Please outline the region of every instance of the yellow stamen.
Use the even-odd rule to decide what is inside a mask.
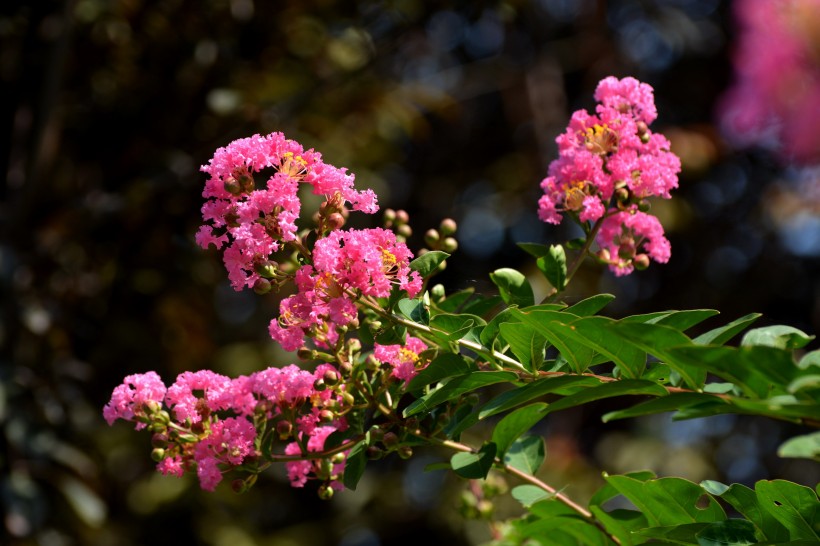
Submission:
[[[617,151],[618,147],[618,137],[616,133],[606,125],[595,124],[593,127],[586,129],[585,135],[586,145],[587,149],[594,153],[601,155],[605,155]]]

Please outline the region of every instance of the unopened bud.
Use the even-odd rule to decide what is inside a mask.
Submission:
[[[396,231],[398,235],[407,238],[405,237],[410,237],[412,234],[412,228],[407,224],[402,224],[398,226]]]
[[[355,403],[355,399],[354,395],[349,392],[345,391],[344,391],[341,396],[342,396],[343,404],[346,406],[351,406]]]
[[[365,364],[367,369],[371,371],[377,371],[381,366],[381,362],[372,354],[367,357]]]
[[[639,211],[643,212],[647,212],[649,211],[651,207],[650,202],[645,199],[643,199],[639,201],[638,206]]]
[[[366,457],[370,460],[376,460],[381,459],[384,455],[384,451],[380,448],[376,446],[369,446],[366,450]]]
[[[606,248],[601,248],[597,253],[597,257],[601,262],[606,263],[610,263],[611,259],[610,251]]]
[[[264,295],[271,291],[272,285],[270,281],[264,278],[259,277],[254,283],[253,288],[254,292],[259,295]]]
[[[443,241],[441,246],[442,250],[448,253],[452,253],[456,251],[458,247],[458,243],[456,239],[452,237],[446,237]]]
[[[332,498],[334,493],[333,488],[326,484],[324,484],[318,488],[317,492],[320,499],[324,500],[328,500]]]
[[[325,423],[331,423],[335,418],[335,414],[331,411],[326,409],[319,412],[319,418],[320,422]]]
[[[228,177],[224,182],[223,186],[225,190],[229,193],[233,195],[237,195],[241,193],[242,189],[240,183],[236,179],[232,177]]]
[[[265,261],[265,262],[254,264],[254,271],[262,277],[267,278],[273,278],[277,276],[277,272],[278,264],[274,261]]]
[[[451,218],[445,218],[441,223],[439,227],[439,231],[440,231],[442,235],[446,236],[453,235],[457,230],[457,225],[455,221]]]
[[[166,448],[168,445],[168,438],[166,434],[160,433],[153,433],[151,440],[151,445],[155,448]]]
[[[378,426],[373,426],[370,430],[370,437],[371,443],[376,442],[382,441],[384,437],[385,431]]]
[[[643,121],[641,120],[636,123],[637,135],[642,136],[647,133],[648,129],[648,128],[647,124]]]
[[[396,211],[392,209],[388,208],[389,209],[385,209],[383,216],[384,221],[386,224],[390,224],[396,220]]]
[[[334,465],[343,463],[345,460],[345,454],[340,452],[333,455],[330,460]]]
[[[629,191],[628,189],[624,187],[625,188],[618,188],[615,192],[615,196],[616,200],[620,202],[624,202],[628,200],[629,198]]]
[[[159,448],[154,448],[151,453],[151,458],[156,462],[161,462],[165,455],[165,450],[162,448],[157,447]]]
[[[638,270],[643,270],[647,268],[650,264],[650,259],[648,255],[641,253],[643,254],[637,254],[633,259],[633,263],[634,267]]]
[[[391,449],[395,448],[399,442],[399,438],[394,432],[388,432],[383,435],[382,442],[386,448]]]
[[[411,447],[406,445],[403,445],[398,448],[397,452],[399,456],[403,459],[409,459],[413,454],[412,448]]]
[[[477,502],[476,509],[480,517],[485,518],[489,518],[492,516],[494,509],[493,503],[486,499],[482,499]]]
[[[241,479],[236,479],[231,482],[231,488],[234,493],[240,494],[246,492],[247,489],[246,485],[245,480]]]
[[[255,189],[255,185],[253,177],[249,174],[241,174],[238,178],[239,183],[242,191],[248,193]]]
[[[339,379],[339,374],[334,370],[326,370],[323,375],[322,379],[326,385],[332,386],[338,383]]]
[[[318,378],[320,379],[315,380],[313,386],[315,390],[320,392],[326,390],[327,386],[325,382],[322,378]]]
[[[356,338],[352,338],[347,341],[348,347],[349,350],[355,353],[361,351],[362,347],[362,344],[360,340]]]
[[[342,227],[345,223],[345,219],[343,215],[339,213],[333,213],[328,217],[327,222],[328,227],[332,230],[336,230]]]
[[[434,300],[439,301],[444,298],[446,294],[445,291],[445,287],[441,284],[435,284],[431,289],[431,295]]]
[[[297,356],[299,359],[304,361],[313,359],[313,351],[306,347],[301,347],[297,352]]]
[[[438,231],[434,229],[430,229],[425,233],[424,238],[425,242],[428,246],[433,247],[438,243],[440,239],[440,235]]]
[[[285,420],[280,420],[276,425],[276,429],[280,439],[284,440],[290,436],[293,428],[292,423]]]
[[[395,219],[398,224],[407,224],[409,221],[409,217],[408,213],[404,210],[399,210],[394,214],[396,214],[396,218]]]

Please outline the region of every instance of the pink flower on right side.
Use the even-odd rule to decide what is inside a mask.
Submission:
[[[738,39],[733,52],[735,82],[722,98],[718,106],[718,112],[724,135],[738,147],[757,146],[774,151],[784,160],[802,164],[817,164],[820,160],[820,0],[737,0],[734,5],[735,18],[739,27]]]
[[[545,222],[558,225],[566,215],[590,231],[597,229],[596,242],[601,249],[598,256],[617,275],[627,275],[635,269],[647,267],[650,259],[664,264],[670,258],[670,245],[657,218],[645,212],[648,208],[646,199],[651,197],[670,198],[670,191],[678,187],[679,158],[670,151],[670,143],[664,136],[650,131],[649,126],[657,117],[652,87],[631,77],[623,78],[607,77],[600,82],[595,92],[597,104],[595,115],[581,109],[573,113],[567,130],[557,138],[559,157],[551,163],[547,177],[541,183],[544,194],[539,201],[539,218]]]

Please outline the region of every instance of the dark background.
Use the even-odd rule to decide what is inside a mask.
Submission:
[[[759,324],[787,323],[811,333],[819,330],[820,205],[797,190],[818,187],[817,172],[782,163],[763,150],[731,150],[716,129],[715,104],[733,80],[731,53],[736,31],[728,3],[713,0],[555,0],[502,2],[182,0],[5,1],[0,9],[0,174],[0,344],[0,503],[4,510],[0,543],[49,546],[76,545],[204,544],[217,546],[324,544],[470,544],[489,540],[487,525],[459,517],[461,481],[443,473],[422,473],[423,466],[450,455],[421,449],[411,461],[388,460],[369,471],[358,490],[321,503],[312,489],[291,490],[279,470],[268,472],[252,492],[238,497],[224,483],[215,494],[202,493],[192,479],[163,478],[152,471],[148,434],[135,434],[125,422],[107,427],[100,410],[124,375],[156,370],[169,384],[180,371],[207,368],[233,375],[294,361],[268,338],[266,324],[277,310],[277,299],[232,291],[217,254],[194,246],[204,177],[198,170],[219,146],[250,134],[281,131],[357,174],[357,187],[375,189],[383,207],[406,208],[416,231],[411,247],[446,215],[458,220],[461,247],[440,279],[450,290],[472,287],[489,294],[488,272],[503,266],[518,267],[537,280],[537,270],[515,242],[560,242],[573,233],[537,221],[538,184],[556,153],[554,140],[574,109],[593,107],[592,93],[601,77],[631,75],[654,86],[660,117],[652,128],[669,136],[685,167],[676,198],[653,206],[667,228],[673,251],[671,262],[619,280],[592,263],[575,280],[569,300],[605,290],[618,296],[606,312],[614,316],[671,308],[717,308],[726,322],[752,311],[766,314]],[[748,483],[775,476],[813,485],[820,476],[817,464],[778,459],[773,454],[781,439],[799,432],[771,421],[730,416],[672,424],[666,416],[602,426],[599,416],[612,406],[591,406],[550,416],[541,426],[549,449],[544,478],[583,501],[600,482],[600,473],[651,468],[659,473]],[[500,516],[517,514],[514,504],[498,501]]]

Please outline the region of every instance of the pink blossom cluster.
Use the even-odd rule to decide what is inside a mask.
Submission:
[[[285,350],[294,351],[303,345],[305,335],[313,338],[320,346],[331,347],[338,339],[338,328],[357,321],[357,309],[353,299],[359,295],[388,298],[393,287],[397,286],[412,298],[421,290],[422,280],[418,273],[410,270],[409,263],[413,255],[405,244],[398,241],[392,231],[376,228],[360,230],[337,230],[316,242],[313,252],[313,265],[302,266],[297,272],[295,279],[298,292],[280,302],[280,316],[270,322],[269,330],[271,337],[282,345]]]
[[[784,158],[811,165],[820,161],[820,59],[817,52],[820,41],[820,0],[736,0],[734,10],[740,30],[733,54],[736,81],[720,101],[719,112],[724,131],[730,139],[740,146],[756,145],[775,150]]]
[[[201,209],[205,224],[200,227],[196,237],[197,243],[205,249],[212,243],[218,249],[226,246],[223,257],[233,287],[238,290],[244,287],[252,287],[259,277],[256,266],[266,263],[271,255],[281,248],[282,244],[296,239],[296,223],[302,209],[298,194],[300,182],[311,185],[314,194],[326,196],[328,200],[351,203],[354,210],[373,213],[379,210],[373,190],[358,191],[353,188],[354,176],[345,170],[323,163],[320,153],[305,149],[298,143],[277,132],[264,136],[257,135],[237,140],[217,150],[213,158],[200,169],[209,174],[203,194],[207,200]],[[261,188],[257,188],[253,175],[267,169],[273,171]]]
[[[225,472],[253,461],[258,457],[261,439],[255,423],[277,423],[274,432],[281,439],[296,439],[285,447],[285,454],[299,454],[300,444],[305,442],[309,451],[320,451],[328,435],[336,430],[345,430],[348,424],[339,410],[344,402],[343,387],[317,389],[317,381],[341,377],[331,364],[322,364],[312,373],[293,365],[265,370],[233,379],[208,370],[181,373],[168,389],[155,372],[127,376],[122,384],[115,388],[110,401],[103,409],[104,418],[112,425],[117,419],[135,422],[137,430],[150,427],[160,459],[157,468],[162,473],[178,476],[195,469],[202,488],[211,491],[217,486]],[[309,474],[298,462],[288,463],[294,486],[303,486]],[[344,458],[336,463],[336,474],[342,474]]]
[[[619,248],[621,258],[607,262],[618,276],[633,271],[632,261],[644,240],[654,248],[648,255],[657,261],[665,262],[669,259],[668,243],[659,224],[654,217],[639,211],[639,203],[650,197],[670,198],[670,191],[677,187],[681,161],[670,149],[670,142],[662,135],[654,133],[648,127],[657,117],[652,87],[629,77],[622,79],[607,77],[600,82],[595,93],[597,104],[595,115],[583,110],[574,111],[566,132],[556,138],[560,156],[550,164],[548,176],[541,183],[544,194],[539,200],[539,217],[547,223],[560,224],[564,214],[583,224],[604,221],[608,229],[601,229],[596,239],[601,248]],[[627,245],[622,245],[614,236],[620,232],[615,222],[634,235],[635,251],[627,257]],[[658,250],[665,245],[666,252]]]
[[[429,364],[420,358],[420,354],[429,347],[421,340],[411,336],[407,336],[404,345],[397,344],[387,345],[381,345],[376,343],[374,347],[374,355],[376,359],[392,366],[391,376],[409,383],[418,373]]]

